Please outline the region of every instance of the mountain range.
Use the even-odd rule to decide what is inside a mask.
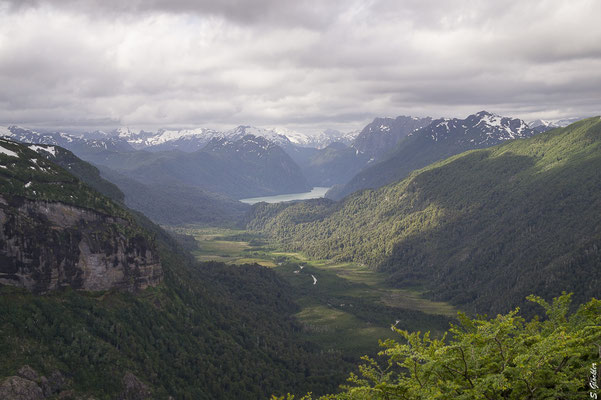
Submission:
[[[76,136],[81,137],[90,137],[96,139],[111,139],[126,142],[136,149],[144,149],[152,151],[179,150],[189,152],[198,150],[215,138],[220,139],[227,138],[231,140],[235,140],[249,134],[267,139],[281,146],[292,145],[303,147],[322,148],[334,142],[339,142],[350,144],[359,132],[346,133],[329,129],[319,133],[311,135],[286,129],[278,128],[271,129],[261,128],[245,125],[241,125],[233,129],[222,131],[206,128],[184,129],[160,129],[154,133],[142,130],[137,131],[126,127],[121,127],[109,132],[97,131]]]
[[[564,291],[573,292],[576,300],[581,303],[598,294],[601,240],[601,231],[597,216],[601,211],[601,118],[595,117],[520,140],[509,140],[491,148],[469,151],[433,164],[410,174],[404,179],[376,189],[356,192],[338,203],[326,199],[294,204],[255,204],[247,227],[275,239],[288,250],[299,251],[318,259],[332,259],[366,264],[387,274],[390,283],[401,286],[428,288],[431,298],[453,302],[465,310],[481,313],[496,313],[518,306],[527,307],[525,297],[533,292],[548,299]],[[453,131],[465,132],[466,121],[440,121],[425,131],[424,138],[435,141],[457,140],[446,135]],[[513,125],[521,127],[523,135],[530,135],[532,130],[518,121],[501,119],[478,112],[469,126],[476,127],[495,122],[502,131]],[[488,140],[489,136],[472,131],[472,135],[460,137],[465,141]]]
[[[308,386],[318,393],[332,392],[350,367],[349,358],[306,341],[302,326],[291,316],[299,311],[294,299],[296,289],[269,268],[195,262],[170,235],[141,215],[124,207],[129,204],[148,213],[154,220],[168,223],[203,222],[245,223],[249,237],[260,237],[283,251],[296,251],[313,258],[357,263],[378,270],[388,285],[419,291],[428,298],[450,302],[469,314],[503,312],[521,306],[523,315],[533,315],[524,298],[533,292],[547,299],[568,290],[577,305],[598,294],[601,240],[598,218],[601,208],[601,118],[596,116],[555,130],[542,122],[538,131],[519,119],[506,118],[483,111],[462,119],[438,119],[415,129],[409,124],[420,120],[408,117],[377,121],[363,131],[374,134],[372,139],[349,143],[335,142],[320,148],[300,147],[285,137],[265,138],[249,127],[241,127],[235,136],[215,136],[196,149],[141,150],[119,135],[106,139],[101,132],[85,137],[56,133],[38,133],[14,126],[0,133],[30,144],[0,138],[0,351],[0,398],[19,392],[29,398],[264,398],[274,393],[303,392]],[[217,192],[239,197],[248,193],[308,189],[310,182],[351,173],[358,165],[369,166],[358,174],[379,188],[357,190],[338,201],[324,199],[247,207]],[[385,152],[383,144],[394,123],[407,127],[392,152]],[[550,306],[548,327],[567,312],[568,302]],[[500,324],[523,323],[512,315],[495,319]],[[598,320],[598,301],[583,311]],[[94,160],[97,167],[77,158],[76,150]],[[60,147],[59,142],[72,147],[73,152]],[[183,214],[178,221],[169,212]]]
[[[0,129],[0,135],[20,142],[61,146],[99,167],[103,176],[117,185],[125,195],[124,203],[162,223],[180,223],[189,222],[233,225],[248,207],[233,199],[308,191],[313,186],[333,187],[327,194],[328,198],[339,199],[357,190],[376,187],[401,179],[413,170],[445,157],[470,149],[487,147],[509,139],[526,137],[567,121],[534,121],[532,130],[521,120],[501,117],[484,111],[463,119],[437,119],[402,116],[395,118],[376,118],[359,132],[346,134],[330,130],[312,136],[291,131],[241,126],[224,132],[205,128],[185,130],[162,129],[156,132],[138,131],[123,127],[109,132],[98,131],[78,134],[57,132],[39,132],[15,126]]]
[[[527,138],[537,133],[523,121],[518,119],[499,116],[485,111],[481,111],[464,119],[438,119],[423,127],[412,131],[408,133],[398,141],[396,146],[381,161],[368,166],[356,175],[346,184],[332,188],[325,196],[338,200],[358,190],[369,188],[376,188],[395,181],[401,180],[414,170],[424,167],[434,162],[468,150],[489,147],[510,140]],[[420,120],[414,120],[417,125],[421,124]]]
[[[310,188],[298,166],[283,149],[267,139],[250,135],[235,139],[214,138],[201,149],[193,152],[170,151],[160,152],[137,151],[131,152],[108,152],[88,154],[87,160],[110,169],[147,185],[160,186],[184,185],[201,189],[210,192],[224,194],[232,198],[243,198],[285,193],[306,192]]]

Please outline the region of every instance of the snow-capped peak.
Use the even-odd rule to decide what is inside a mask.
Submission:
[[[226,136],[234,138],[238,138],[247,135],[253,135],[258,137],[262,137],[280,145],[285,145],[291,142],[288,137],[279,133],[272,129],[268,129],[245,125],[241,125],[232,130],[226,132]]]
[[[537,120],[530,121],[528,124],[531,128],[544,127],[557,127],[558,125],[551,121],[541,119],[537,119]]]
[[[476,125],[476,126],[480,125],[485,124],[492,127],[502,127],[503,125],[503,117],[500,116],[495,114],[489,113],[485,111],[482,111],[476,114],[480,119],[480,120]]]
[[[127,139],[132,138],[136,136],[140,133],[140,131],[136,131],[128,127],[119,127],[114,131],[117,137]]]
[[[529,122],[528,124],[531,128],[536,129],[540,131],[547,130],[560,127],[564,127],[569,125],[582,119],[584,119],[580,117],[573,117],[569,118],[557,119],[551,120],[537,119]]]
[[[202,128],[197,128],[195,129],[169,130],[161,129],[156,134],[147,139],[147,144],[150,146],[162,144],[167,142],[172,141],[178,140],[184,138],[193,138],[191,137],[202,138],[207,141],[215,137],[221,137],[224,135],[222,133],[210,129]]]
[[[285,128],[277,127],[269,129],[271,130],[279,135],[285,136],[290,142],[296,145],[302,146],[306,146],[312,144],[313,140],[311,136],[307,135],[307,134]]]
[[[481,111],[464,119],[449,119],[443,118],[435,121],[429,126],[418,131],[436,141],[449,139],[453,137],[462,142],[466,141],[475,145],[489,144],[507,140],[531,136],[534,132],[525,122],[520,119],[500,116],[496,114],[485,111]]]
[[[9,129],[9,128],[4,126],[0,126],[0,136],[11,136],[12,134],[12,133]]]

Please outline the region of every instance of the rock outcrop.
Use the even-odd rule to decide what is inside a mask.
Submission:
[[[128,371],[125,374],[122,380],[122,382],[124,389],[120,397],[120,400],[144,400],[150,398],[151,393],[147,385],[142,382],[132,373]]]
[[[42,389],[35,382],[18,376],[12,376],[7,378],[2,382],[0,384],[0,398],[7,400],[44,400],[44,395]]]
[[[42,293],[66,286],[83,290],[103,290],[114,289],[134,291],[158,284],[162,278],[162,270],[154,241],[142,233],[134,223],[123,218],[104,214],[98,211],[57,202],[31,200],[23,197],[0,195],[0,283],[24,287],[35,293]]]
[[[7,400],[41,400],[55,396],[61,392],[68,385],[67,381],[59,371],[54,371],[49,378],[40,375],[32,368],[28,365],[25,365],[18,371],[16,376],[11,376],[6,378],[0,382],[0,399]],[[74,398],[71,396],[59,396],[59,398]]]

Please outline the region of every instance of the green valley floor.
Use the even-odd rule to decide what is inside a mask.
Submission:
[[[230,264],[242,264],[255,263],[274,270],[289,282],[294,291],[293,297],[302,309],[295,315],[302,325],[306,338],[322,346],[326,351],[338,351],[358,357],[365,354],[373,354],[379,350],[379,340],[399,337],[390,327],[395,326],[400,329],[430,331],[436,335],[446,331],[458,311],[448,303],[430,301],[422,297],[419,288],[409,290],[390,287],[384,283],[384,276],[361,265],[350,263],[338,263],[327,260],[312,260],[298,253],[283,252],[254,234],[242,230],[189,226],[167,228],[172,231],[194,237],[198,247],[191,252],[200,261],[218,261]]]

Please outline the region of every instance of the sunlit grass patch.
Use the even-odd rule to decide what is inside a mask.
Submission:
[[[389,337],[393,337],[393,333],[388,329],[368,323],[357,318],[351,314],[326,305],[316,305],[303,308],[302,311],[295,315],[303,327],[303,331],[308,338],[316,341],[327,348],[358,354],[372,350],[378,346],[378,339],[384,339]]]
[[[381,298],[384,304],[392,307],[396,307],[417,310],[428,314],[445,315],[451,317],[456,317],[458,310],[450,304],[443,302],[437,302],[422,298],[420,292],[412,290],[396,289],[390,289]]]

